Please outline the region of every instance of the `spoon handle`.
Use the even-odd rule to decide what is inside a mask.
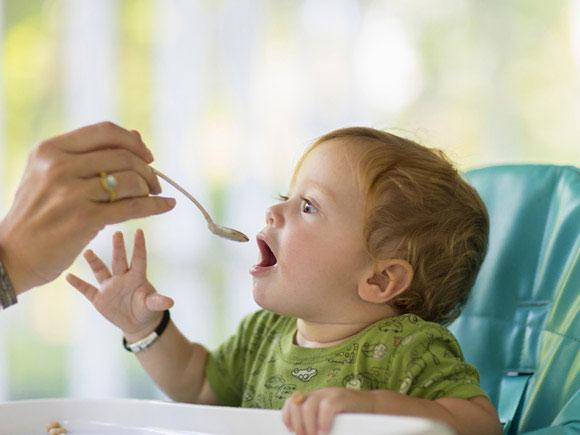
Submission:
[[[178,184],[166,175],[154,168],[152,168],[153,172],[160,177],[177,189],[195,204],[203,215],[208,224],[213,224],[213,221],[209,214],[203,206],[197,201],[195,197],[188,192]]]

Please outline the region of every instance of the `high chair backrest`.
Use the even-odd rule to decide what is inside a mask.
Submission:
[[[469,301],[462,314],[450,327],[461,343],[466,360],[477,366],[480,372],[482,385],[498,409],[506,434],[534,431],[534,434],[580,433],[580,269],[578,260],[580,253],[580,171],[577,167],[546,165],[512,165],[489,167],[468,172],[465,177],[479,192],[488,209],[490,217],[490,233],[489,248]]]

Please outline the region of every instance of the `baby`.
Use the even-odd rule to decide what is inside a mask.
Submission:
[[[163,391],[175,401],[203,404],[282,409],[283,424],[298,434],[329,433],[335,414],[343,412],[379,413],[425,417],[443,422],[461,434],[501,434],[497,413],[481,387],[476,369],[465,362],[456,339],[444,326],[456,318],[466,301],[487,249],[488,225],[487,211],[476,191],[464,181],[442,153],[377,129],[355,127],[333,131],[316,140],[304,153],[295,169],[287,196],[266,211],[266,225],[256,238],[261,258],[251,269],[254,299],[263,309],[244,318],[233,336],[212,352],[186,339],[168,317],[173,300],[158,293],[147,279],[144,232],[136,231],[132,262],[128,266],[122,232],[114,233],[112,271],[89,249],[84,254],[99,284],[100,290],[70,273],[66,280],[86,296],[99,312],[123,331],[125,348],[136,353],[145,370]]]

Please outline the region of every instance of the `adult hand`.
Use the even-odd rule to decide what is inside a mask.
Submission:
[[[283,421],[287,428],[298,435],[318,435],[330,433],[335,414],[347,412],[374,413],[374,401],[370,391],[361,391],[344,388],[331,387],[316,390],[305,395],[301,393],[295,393],[286,400],[282,410]]]
[[[58,277],[62,271],[69,267],[81,251],[106,225],[167,212],[175,206],[175,199],[150,196],[161,192],[159,181],[148,164],[153,161],[153,157],[136,131],[129,131],[110,122],[105,122],[81,128],[41,142],[30,153],[25,171],[8,214],[0,223],[0,258],[8,272],[17,293],[51,281]],[[109,194],[101,185],[100,175],[102,171],[114,174],[118,181],[116,202],[109,202]]]

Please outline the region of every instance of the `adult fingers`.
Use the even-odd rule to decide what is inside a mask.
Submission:
[[[111,278],[111,275],[107,267],[104,263],[91,249],[85,251],[83,256],[89,265],[94,274],[97,281],[101,284],[107,279]]]
[[[97,209],[96,214],[97,224],[102,227],[106,225],[120,223],[132,219],[145,217],[164,213],[169,211],[175,207],[176,202],[174,198],[156,197],[151,196],[149,197],[129,198],[109,203],[103,203]]]
[[[98,149],[120,147],[125,149],[137,155],[150,164],[154,159],[152,153],[141,140],[140,135],[137,135],[111,122],[107,121],[83,127],[47,140],[39,145],[41,147],[56,148],[69,153],[82,153],[96,150]]]
[[[105,150],[100,150],[77,155],[71,157],[70,168],[71,175],[83,178],[99,177],[101,172],[114,173],[125,171],[133,171],[139,174],[147,183],[150,192],[156,194],[161,193],[161,185],[156,175],[151,168],[141,159],[129,151],[124,149],[109,149]]]
[[[131,262],[131,269],[141,275],[146,276],[147,263],[146,246],[145,240],[144,233],[141,229],[138,229],[135,234],[134,241],[134,245],[133,254]]]
[[[142,140],[141,137],[140,133],[136,130],[133,129],[129,131],[131,132],[131,133],[135,135],[136,135],[139,140]]]
[[[116,200],[135,197],[146,197],[150,192],[146,182],[140,175],[132,171],[126,171],[109,174],[114,176],[118,184],[114,189],[116,196]],[[79,180],[80,188],[84,193],[78,192],[88,199],[95,202],[109,202],[110,198],[109,192],[104,188],[103,183],[100,177],[95,177],[85,180]]]
[[[127,258],[126,253],[123,235],[123,232],[118,231],[113,234],[113,247],[112,270],[112,274],[115,275],[123,274],[127,272],[128,268]]]
[[[69,273],[66,277],[67,282],[68,282],[82,294],[93,304],[94,299],[98,293],[98,289],[93,286],[80,278],[73,274]]]

